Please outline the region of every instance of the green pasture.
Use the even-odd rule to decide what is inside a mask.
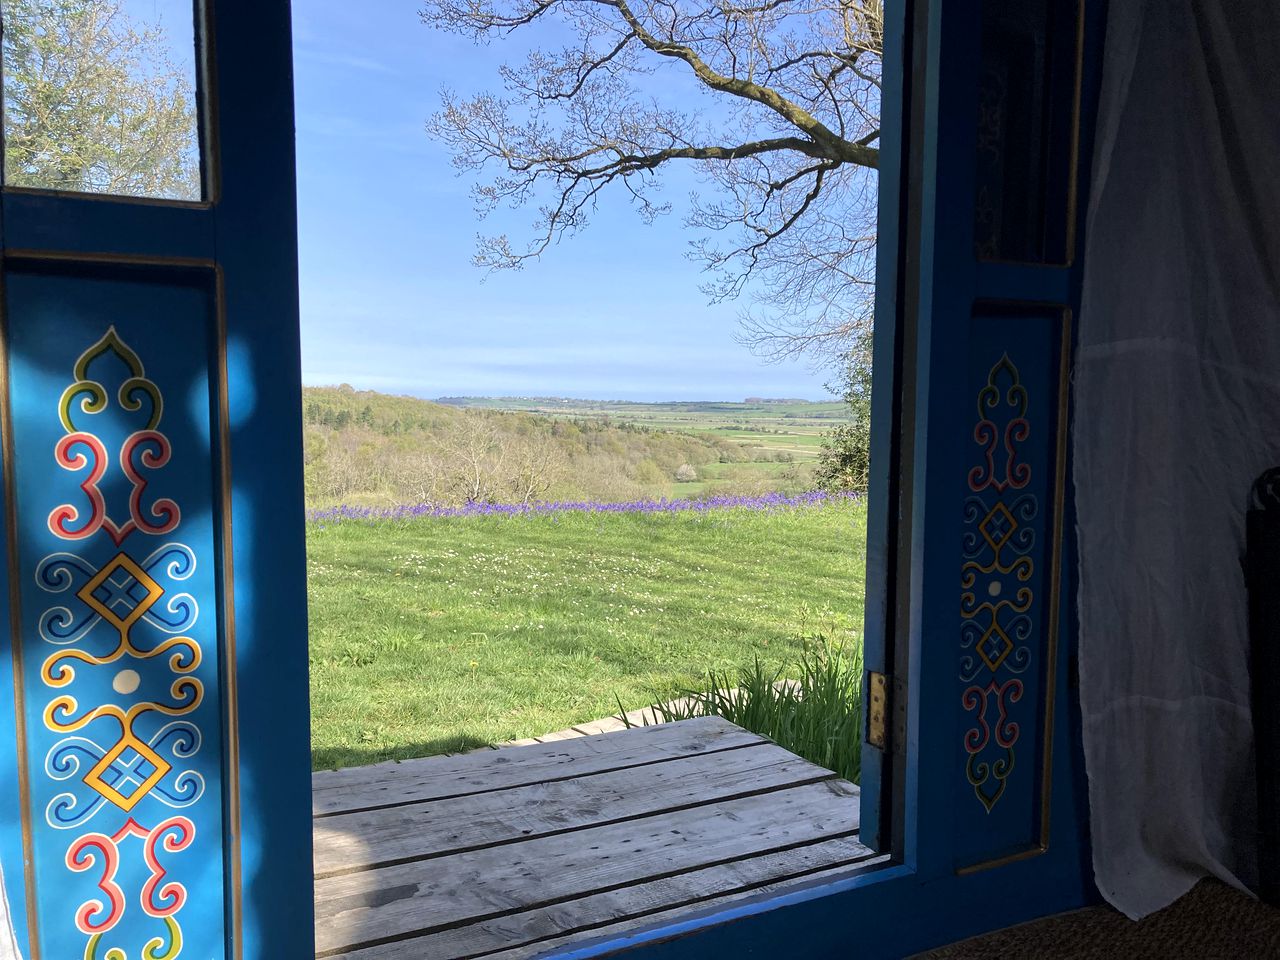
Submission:
[[[756,486],[762,489],[806,492],[813,489],[812,466],[797,459],[795,463],[762,461],[725,464],[721,463],[706,464],[697,468],[698,480],[672,484],[671,497],[684,499],[715,495],[724,490],[726,483],[739,490]]]
[[[451,398],[445,402],[453,406],[524,412],[563,417],[607,420],[612,423],[648,427],[652,429],[701,434],[733,441],[749,448],[759,448],[767,454],[788,452],[798,461],[817,459],[822,433],[848,417],[848,406],[839,402],[812,402],[808,401],[768,402],[647,403],[618,401],[563,400],[554,398]]]
[[[857,643],[862,623],[865,511],[859,502],[770,510],[731,509],[675,513],[565,513],[525,516],[310,523],[308,527],[313,757],[317,769],[455,751],[544,733],[615,713],[699,685],[709,671],[737,670],[759,657],[766,670],[796,664],[807,634],[821,633],[838,643]]]

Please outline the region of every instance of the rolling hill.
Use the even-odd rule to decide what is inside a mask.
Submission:
[[[305,387],[303,396],[307,500],[312,508],[345,503],[371,506],[426,502],[454,505],[473,500],[517,502],[552,499],[616,500],[806,489],[812,484],[810,463],[816,456],[822,429],[839,421],[842,404],[759,400],[749,402],[649,404],[545,398],[446,398],[440,402],[341,387]]]

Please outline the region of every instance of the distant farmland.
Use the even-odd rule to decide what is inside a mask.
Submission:
[[[817,459],[821,433],[848,416],[848,408],[838,401],[818,402],[799,400],[753,400],[741,402],[687,402],[653,403],[618,401],[597,401],[565,398],[479,397],[451,397],[435,400],[440,404],[458,407],[532,413],[546,416],[595,420],[689,433],[733,441],[745,447],[790,454],[799,462]]]

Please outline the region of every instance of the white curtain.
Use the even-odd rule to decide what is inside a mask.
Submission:
[[[1240,560],[1251,481],[1264,469],[1280,464],[1280,4],[1272,0],[1111,0],[1086,240],[1085,283],[1075,369],[1074,478],[1079,540],[1080,690],[1096,882],[1106,899],[1133,918],[1143,916],[1172,902],[1206,874],[1244,888],[1256,879],[1256,808],[1247,655],[1247,609]]]
[[[5,887],[3,872],[0,869],[0,960],[22,960],[10,914],[8,897]]]

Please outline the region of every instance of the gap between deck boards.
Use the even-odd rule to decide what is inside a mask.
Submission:
[[[317,957],[353,960],[475,960],[522,960],[585,934],[631,929],[700,905],[705,908],[813,877],[861,868],[883,859],[857,841],[857,787],[720,718],[699,719],[526,747],[315,774]]]
[[[755,857],[591,894],[572,902],[586,907],[589,900],[602,915],[571,928],[560,927],[546,906],[517,910],[498,916],[471,920],[439,930],[418,932],[390,942],[341,951],[331,956],[349,960],[473,960],[496,958],[503,960],[540,956],[553,947],[607,934],[612,936],[660,921],[686,917],[692,911],[725,904],[800,884],[843,876],[856,869],[866,869],[889,860],[847,838],[835,838]],[[677,892],[686,899],[671,899],[671,893],[657,901],[651,891],[672,880],[688,882],[689,887],[713,883],[725,870],[734,870],[836,844],[842,840],[858,852],[788,872],[775,869],[766,874],[695,893],[692,889]],[[609,900],[615,903],[610,913]]]
[[[772,743],[761,743],[749,748],[675,759],[654,765],[654,775],[637,784],[633,771],[648,769],[637,767],[593,772],[574,779],[507,788],[499,793],[424,801],[394,809],[402,816],[392,821],[383,810],[338,815],[317,821],[315,876],[320,879],[563,834],[579,830],[674,814],[710,803],[756,796],[804,785],[839,779],[834,773],[800,759]],[[565,813],[581,809],[585,802],[602,811],[588,823]],[[462,839],[468,833],[485,835],[484,841]],[[695,775],[700,779],[692,788],[682,783]],[[432,824],[427,825],[412,814],[429,815]],[[434,804],[432,811],[418,810],[425,804]]]
[[[832,833],[762,849],[757,848],[747,851],[739,849],[718,859],[703,860],[696,864],[686,864],[669,870],[624,877],[588,890],[570,889],[557,896],[533,899],[501,909],[491,909],[487,912],[473,912],[469,915],[425,925],[402,929],[318,948],[316,957],[324,958],[346,955],[356,950],[413,940],[519,914],[541,912],[557,906],[579,904],[592,897],[615,892],[630,893],[636,886],[647,886],[714,868],[725,867],[754,860],[764,856],[781,854],[838,840],[857,840],[856,830]],[[712,891],[699,899],[710,900],[734,891]],[[421,883],[398,884],[398,892],[412,886],[421,891]],[[585,917],[573,927],[574,932],[592,923]],[[371,908],[396,906],[397,900]],[[677,906],[669,902],[659,909],[665,910]],[[867,848],[866,858],[874,857],[875,853]],[[318,944],[325,942],[318,937]]]
[[[313,774],[313,818],[393,808],[433,800],[451,799],[545,783],[572,780],[592,772],[606,772],[653,765],[688,756],[699,756],[773,743],[719,718],[699,718],[677,723],[499,751],[426,758]],[[432,792],[431,781],[468,783],[470,787]],[[627,740],[625,748],[614,739],[608,746],[601,746],[602,741],[620,737]],[[350,777],[362,770],[370,771],[369,780]],[[542,766],[563,772],[537,774]],[[507,772],[518,768],[523,776],[512,778]],[[517,762],[510,759],[515,751],[524,751]]]

